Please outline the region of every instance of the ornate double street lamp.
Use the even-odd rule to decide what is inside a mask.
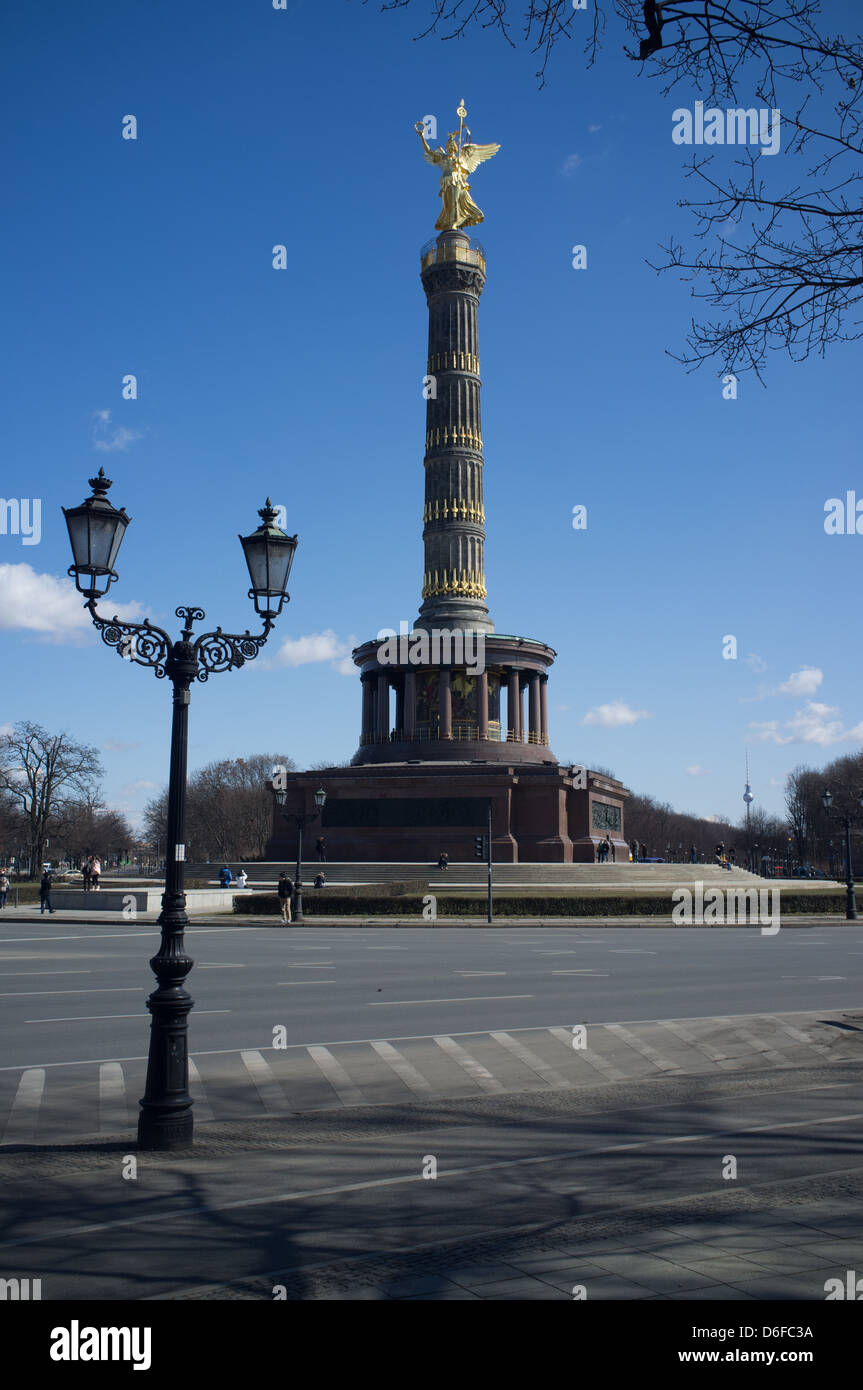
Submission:
[[[304,827],[317,819],[322,813],[326,800],[326,793],[323,788],[319,788],[314,797],[317,810],[306,814],[281,812],[282,819],[297,824],[298,833],[297,854],[294,897],[292,915],[294,924],[304,922],[302,892],[302,840]],[[283,789],[275,789],[276,802],[280,807],[284,806],[287,792]]]
[[[851,824],[855,818],[850,814],[838,813],[832,818],[844,824],[845,834],[846,860],[846,920],[856,920],[858,915],[856,908],[854,881],[851,854],[851,841],[850,836]],[[822,805],[826,813],[830,816],[833,798],[829,790],[825,790],[821,798]],[[863,809],[863,794],[858,799],[858,805]]]
[[[275,525],[277,513],[268,500],[259,513],[261,524],[250,536],[240,537],[251,579],[249,594],[264,625],[261,635],[224,633],[220,627],[193,640],[193,623],[206,618],[203,609],[189,605],[174,610],[184,624],[178,641],[146,619],[141,624],[100,616],[95,605],[118,577],[113,566],[130,519],[124,509],[116,510],[106,497],[111,484],[100,467],[98,477],[89,480],[94,493],[79,506],[64,511],[74,558],[70,571],[103,641],[127,660],[151,668],[159,680],[167,676],[173,687],[173,714],[168,799],[165,889],[160,917],[161,939],[158,953],[149,961],[158,985],[146,1002],[152,1019],[145,1095],[140,1102],[138,1146],[143,1149],[172,1149],[191,1145],[193,1134],[192,1101],[188,1091],[188,1015],[194,1003],[183,984],[194,963],[185,953],[184,932],[188,924],[184,884],[186,779],[190,690],[193,680],[206,682],[210,674],[236,669],[257,656],[289,596],[286,590],[297,541]]]

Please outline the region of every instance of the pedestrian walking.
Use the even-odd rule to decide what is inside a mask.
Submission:
[[[93,891],[99,891],[99,884],[102,868],[101,860],[98,856],[94,856],[91,862],[91,879]]]
[[[283,870],[279,878],[277,888],[280,909],[283,922],[287,924],[292,922],[291,900],[294,886],[292,881]]]
[[[323,889],[326,885],[325,877],[322,871],[315,876],[314,883],[314,887],[318,889]]]
[[[638,858],[638,843],[635,839],[630,843],[630,847],[632,862],[637,862]]]
[[[616,862],[616,849],[614,841],[609,841],[610,846],[611,856],[612,863]]]
[[[316,843],[316,856],[319,862],[326,862],[326,847],[324,837],[319,837]]]
[[[218,874],[218,878],[221,888],[226,889],[232,881],[232,875],[231,871],[227,865],[223,865]]]
[[[698,860],[698,855],[697,848],[694,844],[690,849],[691,861],[692,864],[697,864]]]
[[[6,907],[6,905],[10,882],[5,870],[0,871],[0,910]]]
[[[245,889],[248,877],[244,869],[241,869],[237,877],[237,884],[239,889]]]
[[[82,867],[83,883],[83,890],[86,892],[90,891],[92,871],[91,860],[87,857]]]
[[[52,906],[50,897],[53,881],[50,871],[44,870],[40,882],[40,914],[44,914],[46,907],[52,915],[54,910]]]
[[[440,869],[444,869],[448,867],[449,860],[447,852],[443,852],[439,855],[438,866]]]

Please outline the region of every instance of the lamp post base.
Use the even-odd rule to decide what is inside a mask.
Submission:
[[[142,1110],[139,1116],[137,1146],[139,1150],[162,1151],[190,1148],[194,1147],[194,1137],[193,1115],[190,1103],[183,1112],[166,1115]]]

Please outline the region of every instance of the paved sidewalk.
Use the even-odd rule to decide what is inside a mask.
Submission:
[[[714,1077],[657,1077],[632,1086],[608,1085],[582,1093],[507,1096],[198,1127],[194,1151],[139,1155],[135,1182],[122,1181],[129,1141],[106,1138],[99,1144],[0,1153],[1,1264],[21,1277],[42,1277],[44,1299],[331,1300],[623,1300],[824,1301],[826,1282],[863,1269],[863,1176],[859,1137],[861,1065],[768,1073],[757,1071]],[[730,1149],[740,1157],[739,1181],[723,1182],[720,1166]],[[421,1180],[431,1155],[441,1165],[435,1182]]]

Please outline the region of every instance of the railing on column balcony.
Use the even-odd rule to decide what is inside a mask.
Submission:
[[[452,724],[452,741],[477,741],[525,743],[548,745],[548,737],[535,734],[517,736],[513,730],[504,728],[497,721],[490,721],[488,728],[488,739],[480,739],[479,724],[459,722]],[[386,736],[375,733],[360,736],[360,746],[377,745],[393,742],[405,741],[415,743],[434,742],[442,739],[440,726],[418,724],[410,738],[403,728],[393,728]]]

